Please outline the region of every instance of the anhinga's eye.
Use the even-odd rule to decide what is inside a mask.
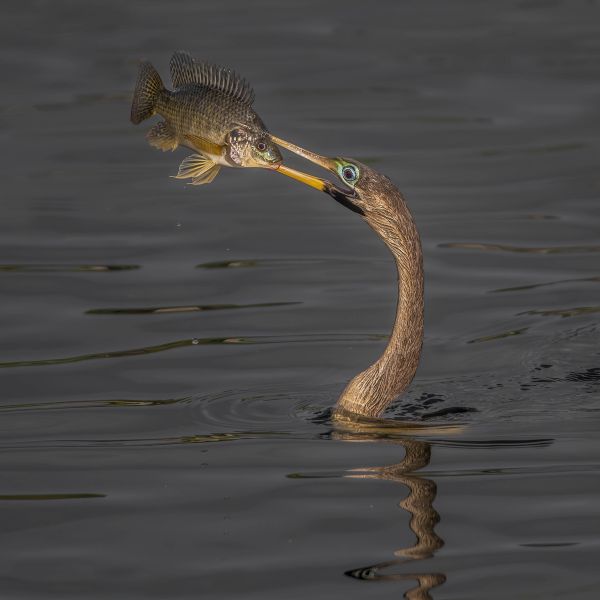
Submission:
[[[354,183],[357,181],[359,174],[357,167],[353,165],[348,164],[342,166],[340,170],[341,172],[341,176],[344,181],[348,183]]]
[[[267,147],[266,143],[261,141],[256,144],[256,149],[257,147],[258,151],[263,152],[265,151]]]

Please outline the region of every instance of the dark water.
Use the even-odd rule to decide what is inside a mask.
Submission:
[[[402,598],[598,598],[600,407],[600,173],[600,7],[596,1],[523,0],[502,2],[305,2],[6,2],[0,24],[2,88],[0,131],[3,164],[0,225],[1,533],[0,587],[3,598]],[[170,178],[185,153],[159,153],[145,144],[146,125],[136,128],[127,121],[137,58],[150,58],[164,74],[170,53],[179,48],[236,68],[254,82],[258,110],[275,133],[323,153],[353,156],[387,173],[404,190],[423,238],[426,272],[426,336],[421,366],[409,393],[389,411],[389,418],[423,420],[432,426],[415,437],[409,430],[354,433],[336,430],[326,415],[346,381],[376,358],[386,343],[395,307],[394,266],[385,248],[358,216],[311,190],[270,172],[223,170],[212,185],[196,188]]]

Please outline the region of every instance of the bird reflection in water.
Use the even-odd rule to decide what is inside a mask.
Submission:
[[[400,463],[386,466],[357,468],[347,472],[346,477],[356,479],[376,479],[392,481],[403,484],[408,490],[408,494],[398,505],[411,515],[409,526],[416,538],[415,542],[412,546],[398,549],[394,552],[396,559],[345,571],[346,575],[358,579],[372,581],[416,581],[416,586],[405,592],[404,597],[410,600],[427,600],[432,598],[429,591],[447,581],[445,574],[438,572],[417,571],[409,566],[416,561],[432,558],[437,550],[443,546],[444,542],[435,531],[435,527],[441,518],[433,506],[437,491],[437,486],[433,480],[418,475],[417,471],[428,466],[431,458],[431,446],[429,442],[408,437],[394,437],[387,439],[403,447],[405,454],[404,458]],[[379,420],[379,428],[374,420],[362,422],[348,419],[341,422],[338,418],[336,430],[332,434],[332,438],[355,442],[372,442],[380,440],[393,429],[400,431],[399,423],[386,420]],[[458,431],[459,427],[435,427],[437,433]],[[389,572],[394,567],[408,568],[408,572]],[[420,433],[426,433],[434,428],[419,428]]]
[[[545,448],[554,442],[553,438],[484,440],[449,440],[450,436],[464,432],[465,427],[461,425],[443,425],[431,426],[417,422],[401,422],[388,419],[377,419],[342,417],[338,415],[333,418],[334,429],[329,435],[334,439],[352,442],[383,442],[397,444],[404,449],[405,455],[400,463],[387,466],[354,468],[345,473],[345,477],[355,479],[373,479],[393,481],[403,484],[408,490],[408,494],[398,505],[411,515],[409,526],[416,538],[413,546],[397,549],[394,553],[396,559],[356,568],[346,571],[346,575],[358,579],[372,581],[392,581],[401,582],[415,580],[417,585],[405,592],[404,597],[410,600],[432,600],[430,590],[446,582],[446,575],[440,572],[411,568],[418,561],[433,558],[436,552],[444,546],[444,540],[436,533],[435,528],[440,521],[440,516],[433,506],[437,491],[436,482],[417,473],[430,464],[432,445],[442,444],[465,449],[531,447]],[[430,442],[425,439],[416,439],[416,436],[436,437],[436,442]],[[394,567],[402,570],[392,573]]]

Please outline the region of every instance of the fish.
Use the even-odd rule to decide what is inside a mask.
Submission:
[[[158,114],[163,118],[147,133],[146,138],[150,145],[163,151],[173,151],[182,145],[195,152],[183,160],[175,179],[190,179],[193,185],[209,184],[217,176],[222,166],[242,168],[260,168],[277,169],[284,161],[277,146],[271,139],[265,124],[253,108],[254,92],[249,83],[232,70],[205,62],[198,62],[186,52],[176,51],[170,61],[170,72],[173,90],[166,89],[159,74],[149,61],[141,61],[131,107],[131,122],[136,125]]]

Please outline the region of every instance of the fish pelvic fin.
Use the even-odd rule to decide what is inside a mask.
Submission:
[[[181,179],[192,178],[191,185],[199,185],[209,183],[217,176],[221,167],[210,159],[200,154],[193,154],[184,159],[180,165],[178,173],[174,178]]]
[[[142,61],[140,65],[131,108],[131,123],[138,124],[154,115],[156,111],[156,105],[160,95],[165,88],[159,75],[155,68],[148,61]]]
[[[167,122],[162,121],[158,123],[147,133],[146,138],[149,144],[154,147],[163,151],[174,151],[178,146],[178,140],[175,132]]]
[[[174,53],[170,61],[170,70],[173,87],[178,88],[188,85],[202,85],[224,93],[250,106],[254,103],[254,92],[249,82],[230,69],[204,62],[196,62],[187,52],[179,51]]]
[[[211,183],[215,178],[218,174],[220,172],[221,166],[215,163],[213,167],[212,167],[202,175],[196,177],[191,180],[190,185],[201,185]]]

